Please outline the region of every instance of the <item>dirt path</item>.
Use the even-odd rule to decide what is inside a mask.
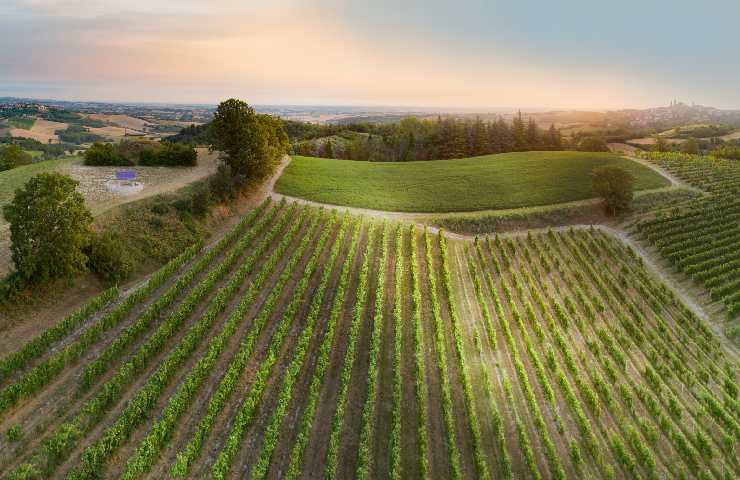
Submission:
[[[653,170],[671,181],[671,187],[679,187],[695,191],[701,193],[707,193],[688,184],[668,171],[652,163],[640,158],[632,156],[626,156],[624,157]]]

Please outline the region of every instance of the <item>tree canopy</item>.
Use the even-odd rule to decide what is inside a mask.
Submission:
[[[83,271],[86,266],[87,258],[83,251],[89,242],[92,215],[85,206],[83,197],[76,189],[78,182],[67,176],[56,173],[41,173],[28,181],[23,188],[17,190],[13,201],[4,207],[3,211],[5,218],[10,224],[12,258],[18,272],[26,281],[37,283]]]
[[[32,163],[32,157],[20,147],[14,144],[9,144],[4,146],[0,146],[0,171],[7,170]]]
[[[486,121],[480,118],[439,117],[435,119],[421,119],[414,117],[407,117],[392,123],[359,123],[318,125],[291,121],[285,121],[286,128],[293,143],[293,152],[301,155],[326,157],[324,138],[332,138],[333,158],[376,161],[407,161],[461,158],[516,151],[549,150],[563,150],[564,141],[559,130],[552,124],[548,130],[541,130],[532,118],[526,121],[520,113],[515,116],[511,125],[502,118]]]
[[[229,99],[219,104],[210,127],[211,150],[221,152],[223,160],[229,167],[233,176],[242,176],[247,179],[262,178],[273,172],[281,157],[287,151],[288,139],[282,127],[282,122],[268,115],[258,115],[246,102],[235,99]]]
[[[613,166],[603,166],[593,170],[592,175],[592,183],[595,193],[600,197],[604,199],[604,205],[606,210],[610,215],[614,215],[629,208],[631,202],[634,194],[634,187],[635,179],[633,175],[621,168]]]
[[[584,137],[580,142],[578,148],[580,151],[599,152],[604,152],[609,151],[608,145],[603,137],[595,136],[590,136],[588,137]]]

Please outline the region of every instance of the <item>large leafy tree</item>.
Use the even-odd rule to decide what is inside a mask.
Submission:
[[[211,149],[222,153],[222,157],[234,176],[241,176],[247,179],[262,178],[273,172],[281,157],[287,152],[288,140],[280,120],[266,115],[259,115],[245,102],[235,99],[230,99],[221,103],[216,110],[210,129]]]
[[[7,170],[32,163],[32,156],[15,144],[10,144],[6,146],[0,146],[0,171]]]
[[[633,198],[635,180],[632,174],[621,168],[613,166],[603,166],[595,169],[592,173],[592,180],[593,188],[597,195],[604,199],[604,206],[609,214],[614,215],[629,208],[631,202]]]
[[[82,249],[89,243],[92,216],[84,204],[84,198],[76,189],[78,182],[69,177],[56,173],[42,173],[30,179],[23,188],[17,190],[12,202],[4,207],[3,212],[6,219],[10,224],[12,258],[19,274],[28,282],[39,283],[81,271],[86,267],[87,258]]]

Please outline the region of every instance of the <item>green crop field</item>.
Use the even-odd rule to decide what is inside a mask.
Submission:
[[[32,118],[20,117],[13,117],[8,119],[8,123],[11,128],[17,128],[21,129],[30,130],[33,126],[36,120]]]
[[[737,356],[723,347],[716,334],[619,239],[599,230],[584,229],[457,241],[411,226],[266,200],[208,248],[196,243],[132,291],[109,290],[16,349],[0,356],[0,474],[3,478],[134,479],[190,478],[461,479],[619,479],[738,478]]]
[[[705,196],[678,204],[673,204],[669,210],[637,224],[637,233],[651,244],[679,271],[705,287],[714,301],[720,301],[725,305],[728,316],[732,319],[740,315],[740,162],[701,156],[670,153],[650,153],[643,155],[646,159],[667,170],[687,183],[706,192]],[[729,327],[733,338],[740,339],[740,325],[735,320]]]
[[[667,186],[669,181],[650,169],[630,160],[608,153],[564,152],[527,152],[492,155],[465,159],[425,162],[381,163],[313,158],[296,156],[276,184],[276,191],[283,194],[331,204],[391,211],[418,212],[442,212],[529,207],[594,198],[589,174],[596,167],[606,165],[621,166],[635,175],[637,190],[651,189]]]

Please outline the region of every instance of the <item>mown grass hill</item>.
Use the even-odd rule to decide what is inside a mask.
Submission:
[[[665,187],[669,184],[668,180],[652,170],[631,160],[608,153],[566,152],[555,151],[510,153],[454,160],[386,163],[326,159],[296,156],[276,184],[276,191],[282,194],[330,204],[381,210],[409,212],[445,212],[528,207],[582,200],[594,197],[590,176],[594,168],[606,165],[614,165],[624,168],[635,176],[637,190]]]

